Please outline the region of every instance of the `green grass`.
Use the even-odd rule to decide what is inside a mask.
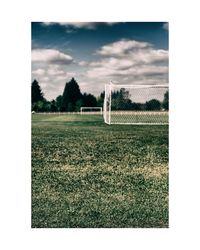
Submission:
[[[117,228],[138,227],[146,228],[155,227],[159,228],[168,227],[168,126],[108,125],[104,124],[101,116],[89,115],[45,115],[33,114],[32,119],[32,228],[49,228],[88,227],[92,228],[101,227],[113,227]]]

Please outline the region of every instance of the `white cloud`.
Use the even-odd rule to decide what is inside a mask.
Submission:
[[[88,66],[89,63],[85,61],[80,61],[77,63],[81,66]]]
[[[107,25],[111,26],[119,23],[120,22],[106,22]]]
[[[51,79],[47,76],[45,76],[41,78],[43,82],[47,82]]]
[[[141,42],[133,40],[122,40],[106,45],[100,48],[97,53],[105,57],[104,58],[94,62],[90,63],[90,68],[87,72],[87,76],[91,79],[99,79],[107,81],[111,79],[118,82],[129,81],[134,82],[136,81],[141,83],[153,82],[166,83],[168,80],[168,51],[161,49],[156,49],[149,43],[145,42]]]
[[[55,78],[56,81],[61,81],[66,82],[66,80],[68,80],[73,77],[75,77],[76,73],[75,75],[75,72],[63,72],[63,74],[57,75]]]
[[[163,24],[163,28],[168,31],[169,29],[169,23],[167,22]]]
[[[122,56],[130,51],[132,51],[138,49],[142,49],[151,47],[151,44],[146,42],[139,42],[134,40],[130,40],[122,39],[122,40],[106,45],[100,48],[97,52],[98,54],[106,56]]]
[[[48,26],[49,25],[59,24],[59,25],[68,27],[81,28],[93,29],[95,28],[97,23],[93,22],[43,22],[43,24]]]
[[[45,74],[45,70],[40,68],[37,69],[32,71],[32,74],[36,76],[41,76]]]
[[[49,26],[50,25],[58,24],[62,26],[75,28],[79,28],[94,29],[100,24],[103,24],[111,26],[117,23],[118,22],[43,22],[43,25]]]
[[[73,58],[69,55],[63,53],[57,50],[51,49],[36,49],[32,50],[32,62],[45,62],[55,64],[69,64],[73,62]]]
[[[129,76],[136,77],[138,78],[136,79],[145,77],[150,76],[154,77],[158,75],[167,74],[168,70],[168,67],[166,66],[145,65],[144,65],[139,65],[141,66],[133,67],[132,67],[128,69],[121,69],[109,67],[106,68],[105,66],[93,68],[93,69],[88,71],[88,77],[92,78],[105,77],[109,77],[114,78],[112,77]]]
[[[149,49],[144,49],[136,51],[134,51],[130,52],[130,56],[131,60],[135,62],[135,64],[141,64],[160,63],[167,63],[168,61],[168,51],[159,49],[147,48]]]
[[[33,67],[32,74],[40,83],[46,98],[50,100],[62,93],[66,82],[75,77],[79,84],[82,92],[92,93],[97,96],[104,90],[104,84],[112,80],[122,84],[134,83],[141,84],[159,84],[168,83],[168,50],[154,48],[152,44],[146,42],[133,40],[126,40],[124,39],[107,45],[103,46],[97,50],[98,60],[92,62],[82,61],[74,61],[72,57],[57,50],[48,50],[36,49],[32,51]],[[69,67],[73,70],[68,72],[66,65],[70,64],[73,63],[72,67]]]
[[[131,60],[127,58],[119,58],[111,57],[109,58],[108,58],[95,62],[90,63],[90,66],[95,67],[103,67],[107,68],[116,69],[116,70],[129,68],[133,66],[134,64],[135,63]]]
[[[63,70],[54,68],[50,68],[47,70],[47,74],[51,76],[56,76],[66,74]]]

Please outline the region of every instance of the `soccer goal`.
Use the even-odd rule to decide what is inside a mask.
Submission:
[[[104,110],[104,119],[105,123],[110,124],[138,124],[161,125],[168,124],[168,93],[169,95],[168,85],[122,85],[110,83],[105,85]]]
[[[103,110],[102,107],[81,107],[80,109],[80,113],[81,115],[86,114],[94,114],[98,115],[98,114],[102,115],[103,114]]]

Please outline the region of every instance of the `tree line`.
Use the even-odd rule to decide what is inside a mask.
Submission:
[[[129,91],[128,91],[123,88],[120,89],[120,90],[112,92],[111,97],[112,101],[111,102],[111,109],[114,110],[135,110],[139,111],[146,110],[168,110],[169,108],[169,93],[170,92],[166,91],[163,98],[163,101],[160,101],[156,99],[152,99],[143,103],[141,103],[135,102],[130,99],[130,96]]]
[[[78,84],[74,78],[73,78],[68,82],[66,84],[62,95],[57,96],[55,100],[50,101],[46,100],[39,84],[37,80],[32,81],[32,111],[41,112],[73,112],[80,111],[80,107],[82,106],[87,107],[92,107],[103,106],[104,97],[104,93],[100,93],[102,94],[100,96],[96,98],[94,95],[86,93],[81,93],[80,89]]]
[[[76,80],[73,77],[70,81],[65,84],[65,87],[62,95],[57,96],[55,100],[49,101],[45,98],[41,88],[37,80],[32,81],[32,92],[31,90],[32,98],[31,97],[32,104],[32,111],[39,112],[75,112],[80,111],[80,107],[84,106],[85,107],[102,107],[103,105],[105,92],[103,91],[97,98],[93,95],[89,93],[81,93],[79,86]],[[147,102],[143,103],[139,103],[133,102],[130,98],[130,93],[123,88],[118,91],[112,92],[112,110],[162,110],[160,109],[168,110],[169,106],[169,94],[167,90],[164,96],[162,103],[158,99],[153,99]]]

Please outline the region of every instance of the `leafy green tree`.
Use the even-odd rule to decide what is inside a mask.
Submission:
[[[44,100],[33,103],[32,107],[32,111],[41,112],[50,112],[51,110],[51,103],[44,99]]]
[[[161,108],[161,102],[160,101],[156,99],[153,99],[147,102],[146,103],[146,110],[160,110]]]
[[[74,78],[72,78],[71,81],[67,82],[65,86],[64,91],[62,96],[61,111],[75,111],[76,107],[76,105],[77,101],[82,99],[82,95],[80,91],[79,85],[78,84]]]
[[[56,106],[58,111],[61,111],[62,107],[61,109],[62,105],[62,95],[60,95],[56,97]]]
[[[51,112],[51,103],[49,101],[45,100],[44,102],[43,109],[44,112]]]
[[[123,88],[122,88],[118,91],[116,91],[112,93],[112,109],[115,110],[130,110],[132,107],[132,101],[130,100],[130,96],[129,91],[127,91]]]
[[[34,102],[32,105],[32,111],[38,112],[42,112],[41,111],[43,107],[43,101],[37,101],[39,102]]]
[[[34,80],[32,83],[31,90],[31,96],[32,94],[31,99],[32,104],[39,101],[43,101],[44,100],[44,96],[38,82],[36,81],[38,80]]]
[[[163,109],[168,110],[169,110],[169,91],[166,91],[165,95],[164,93],[164,99],[162,105]]]

